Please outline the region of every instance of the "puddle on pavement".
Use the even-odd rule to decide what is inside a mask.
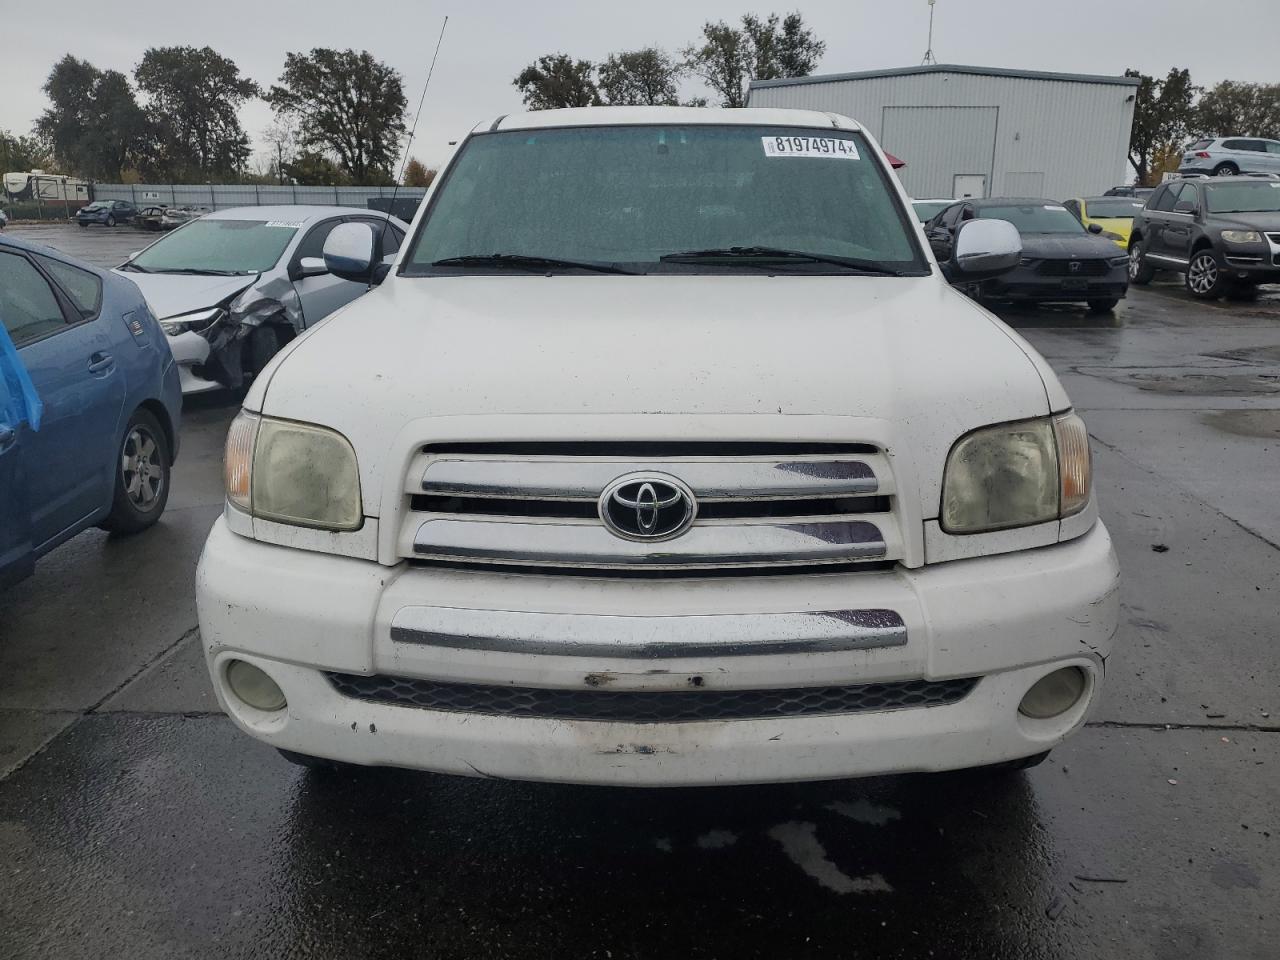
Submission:
[[[1217,359],[1259,363],[1280,363],[1280,345],[1272,345],[1205,353],[1201,355]]]
[[[1280,393],[1280,375],[1264,374],[1229,374],[1225,375],[1205,374],[1133,374],[1126,379],[1141,390],[1169,395],[1212,396],[1242,396],[1265,395]]]
[[[1201,421],[1207,425],[1224,432],[1245,437],[1280,440],[1280,410],[1231,410],[1206,413],[1201,416]]]

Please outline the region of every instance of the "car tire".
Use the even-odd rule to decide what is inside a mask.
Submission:
[[[1130,283],[1142,286],[1150,284],[1154,278],[1156,271],[1151,265],[1146,262],[1145,253],[1145,243],[1141,240],[1132,242],[1129,248],[1129,277]]]
[[[127,425],[117,451],[114,467],[115,485],[111,510],[101,525],[102,529],[125,535],[137,533],[155,524],[164,512],[171,483],[171,452],[167,435],[154,415],[140,407],[134,412]]]
[[[109,214],[104,224],[108,227],[112,227],[116,226],[116,220],[114,216]]]
[[[81,221],[77,221],[79,227],[82,228],[87,229],[87,225],[88,226],[87,222]]]
[[[1238,165],[1233,162],[1227,161],[1217,165],[1213,171],[1213,176],[1234,176],[1240,173]]]
[[[1216,252],[1211,248],[1202,248],[1193,253],[1185,273],[1185,282],[1188,293],[1195,298],[1205,300],[1217,300],[1225,293],[1226,283],[1221,262]]]
[[[1088,308],[1090,313],[1097,314],[1104,314],[1112,312],[1119,303],[1119,298],[1111,298],[1107,299],[1097,299],[1088,301]]]

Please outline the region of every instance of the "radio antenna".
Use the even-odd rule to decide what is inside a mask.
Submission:
[[[411,129],[405,146],[399,174],[395,180],[391,199],[390,208],[387,213],[388,219],[393,215],[399,186],[403,178],[410,156],[410,152],[425,99],[432,77],[449,17],[445,15],[436,46]]]
[[[930,10],[929,17],[928,40],[926,52],[922,61],[922,65],[927,65],[932,64],[936,65],[937,61],[932,48],[932,43],[934,19],[934,11],[936,0],[928,0]]]

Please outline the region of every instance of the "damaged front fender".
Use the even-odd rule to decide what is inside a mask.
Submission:
[[[211,325],[199,333],[209,344],[209,356],[205,364],[206,374],[232,390],[242,386],[247,374],[255,374],[262,369],[280,347],[302,331],[304,323],[300,300],[288,278],[277,278],[251,286],[238,295]]]

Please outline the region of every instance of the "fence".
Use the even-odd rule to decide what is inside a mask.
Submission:
[[[394,191],[398,198],[420,200],[425,194],[425,188],[384,186],[289,186],[238,184],[203,185],[111,184],[98,183],[93,186],[94,200],[128,200],[140,207],[151,205],[172,206],[206,206],[216,210],[246,206],[297,204],[308,205],[334,205],[366,209],[369,198],[390,198]]]

